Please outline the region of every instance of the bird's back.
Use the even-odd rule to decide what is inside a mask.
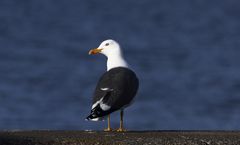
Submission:
[[[127,106],[129,105],[135,96],[137,92],[139,84],[138,79],[136,75],[133,71],[128,68],[121,67],[117,67],[110,70],[104,73],[101,77],[96,87],[93,98],[93,103],[94,105],[97,101],[101,100],[101,98],[105,96],[105,104],[111,106],[111,108],[108,112],[110,113],[117,110]]]

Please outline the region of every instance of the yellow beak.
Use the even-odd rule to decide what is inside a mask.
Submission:
[[[96,49],[92,49],[89,51],[89,55],[100,53],[102,50],[101,48],[94,48]]]

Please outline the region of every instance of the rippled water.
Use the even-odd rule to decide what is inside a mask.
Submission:
[[[106,69],[106,58],[102,56],[88,56],[88,50],[98,46],[101,41],[110,38],[119,41],[124,50],[127,61],[138,74],[140,81],[140,89],[134,104],[125,111],[126,128],[132,129],[240,129],[239,121],[240,117],[240,18],[239,0],[230,1],[219,0],[213,1],[192,1],[188,0],[182,1],[160,1],[136,0],[130,1],[124,0],[120,1],[94,0],[89,1],[59,0],[40,1],[34,0],[29,1],[3,0],[0,3],[0,129],[101,129],[106,126],[106,122],[88,122],[84,121],[90,110],[92,93],[99,77]],[[119,115],[116,111],[112,116],[112,123],[114,127],[118,127]]]

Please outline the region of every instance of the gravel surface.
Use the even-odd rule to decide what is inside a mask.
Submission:
[[[184,144],[191,145],[240,145],[240,132],[226,131],[131,131],[122,133],[116,132],[89,131],[6,131],[0,133],[0,144],[9,145],[18,145],[22,144],[29,145],[41,145],[45,144],[66,145],[68,144],[79,145],[127,145],[125,144],[132,145],[138,144],[149,145],[157,144],[172,145],[182,145]]]

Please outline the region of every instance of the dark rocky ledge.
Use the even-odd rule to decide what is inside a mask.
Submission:
[[[240,145],[240,132],[236,131],[131,131],[122,133],[116,132],[91,131],[90,131],[2,131],[0,134],[0,145],[48,145],[52,144],[57,145],[66,145],[70,144],[75,145],[133,145],[153,145],[157,144],[166,145],[228,145]]]

